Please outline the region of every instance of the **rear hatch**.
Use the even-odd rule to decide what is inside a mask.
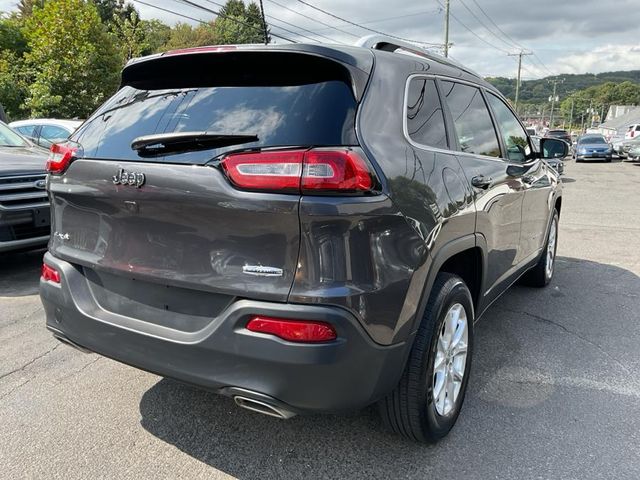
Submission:
[[[124,68],[122,88],[71,137],[75,157],[62,173],[49,175],[53,214],[51,253],[74,264],[85,277],[98,306],[111,311],[153,321],[163,310],[189,316],[213,315],[238,297],[286,302],[295,274],[300,241],[298,209],[301,194],[295,190],[272,193],[235,187],[219,161],[232,152],[303,151],[312,147],[356,145],[355,120],[357,91],[354,76],[362,78],[363,71],[339,61],[301,52],[271,51],[200,51],[155,57]],[[186,329],[195,330],[203,325],[191,322]],[[204,308],[202,292],[210,294]]]

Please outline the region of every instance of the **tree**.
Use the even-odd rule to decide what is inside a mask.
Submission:
[[[217,43],[217,37],[214,23],[201,24],[194,28],[188,24],[184,23],[178,23],[171,29],[171,33],[168,42],[161,48],[164,50],[170,50],[218,44]]]
[[[20,0],[17,6],[19,11],[20,17],[25,18],[31,16],[33,12],[34,8],[41,8],[44,6],[45,0]]]
[[[228,0],[224,7],[220,9],[220,15],[215,22],[215,29],[217,36],[218,44],[263,43],[264,39],[262,20],[259,8],[256,4],[252,2],[247,10],[242,0]]]
[[[147,48],[146,37],[146,33],[143,27],[136,11],[133,11],[130,16],[120,17],[114,13],[111,29],[117,38],[116,42],[125,61],[141,56]]]
[[[27,48],[27,42],[20,28],[20,19],[15,16],[4,19],[0,19],[0,103],[4,108],[7,115],[11,118],[17,118],[23,115],[22,103],[26,94],[26,86],[23,71],[24,63],[22,58]]]
[[[28,108],[33,116],[86,117],[117,89],[122,59],[105,27],[101,22],[96,5],[82,0],[58,0],[46,2],[43,8],[34,10],[32,16],[27,19],[24,31],[31,50],[24,55],[30,81],[24,105]]]
[[[125,3],[125,0],[92,0],[96,6],[101,20],[104,24],[109,24],[113,22],[114,17],[118,17],[121,21],[131,17],[134,13],[139,16],[138,12],[131,3]]]
[[[168,42],[171,36],[171,28],[167,25],[159,20],[140,20],[140,27],[144,33],[145,43],[145,47],[141,53],[143,56],[162,51],[163,46]]]

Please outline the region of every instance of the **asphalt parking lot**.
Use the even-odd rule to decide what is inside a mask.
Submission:
[[[235,408],[233,401],[131,368],[93,354],[83,354],[55,341],[44,328],[44,314],[36,291],[42,252],[0,256],[0,478],[365,478],[636,479],[640,478],[640,180],[640,165],[615,161],[611,164],[567,162],[556,275],[549,289],[513,288],[489,310],[477,327],[472,377],[462,415],[450,436],[435,446],[416,445],[384,431],[374,408],[339,416],[308,416],[282,421]]]

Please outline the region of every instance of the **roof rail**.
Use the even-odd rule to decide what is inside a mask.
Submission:
[[[459,63],[441,55],[434,53],[414,44],[389,37],[381,35],[370,35],[359,38],[355,43],[356,46],[378,50],[392,52],[399,50],[403,50],[418,56],[437,61],[444,64],[454,66],[472,75],[482,78],[479,74]]]

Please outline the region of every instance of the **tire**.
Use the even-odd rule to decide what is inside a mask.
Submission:
[[[472,357],[474,312],[472,298],[468,288],[460,277],[446,273],[440,273],[435,280],[425,311],[424,316],[419,327],[403,374],[396,388],[378,404],[380,414],[386,426],[394,432],[414,441],[432,443],[447,435],[455,423],[463,403],[469,378]],[[461,353],[453,355],[453,361],[441,352],[453,344],[459,346],[452,349]],[[438,386],[447,393],[435,400],[434,388]],[[463,327],[466,327],[466,353],[463,361],[461,352],[464,342]],[[458,374],[462,371],[462,380],[451,381],[454,369]],[[445,328],[446,318],[451,318],[450,329]],[[436,357],[439,361],[440,367],[434,372]],[[461,333],[459,341],[455,343],[456,333]],[[446,342],[447,333],[451,332],[450,341]],[[462,311],[466,317],[466,324],[462,320]],[[455,398],[453,402],[447,399],[451,396]]]
[[[529,286],[540,288],[544,287],[549,284],[552,279],[555,269],[555,265],[557,246],[559,216],[558,211],[554,209],[553,216],[545,244],[543,253],[535,266],[524,275],[522,279],[522,283]],[[551,255],[551,263],[549,269],[548,260]],[[550,241],[553,241],[553,245],[550,248]]]

